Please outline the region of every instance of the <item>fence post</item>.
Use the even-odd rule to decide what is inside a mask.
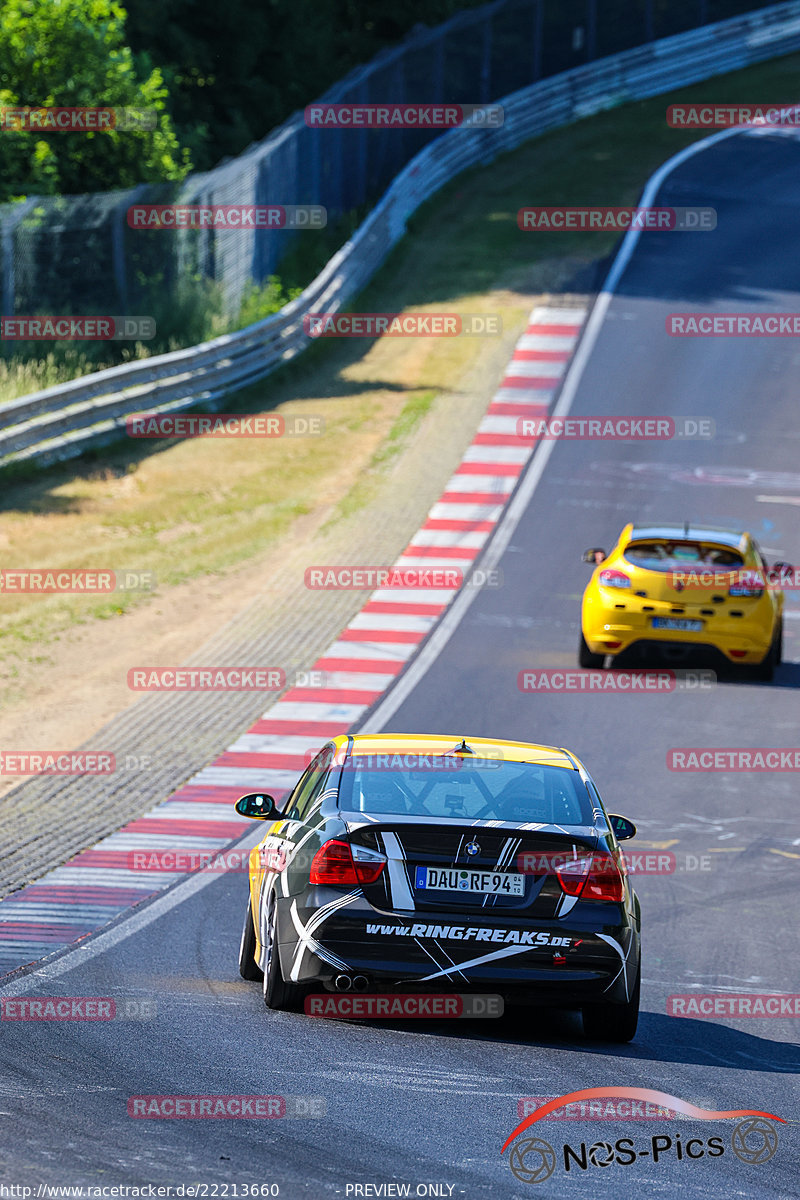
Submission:
[[[597,0],[588,0],[587,25],[587,61],[592,61],[596,59],[597,55]]]
[[[15,302],[15,273],[14,250],[14,235],[18,225],[39,200],[38,195],[27,198],[16,206],[9,215],[2,223],[2,259],[3,263],[2,294],[2,314],[10,316],[14,314]]]
[[[545,0],[534,0],[533,45],[533,73],[532,78],[534,82],[538,81],[541,77],[543,26],[543,7]]]
[[[148,189],[148,185],[141,184],[126,193],[122,200],[113,208],[111,219],[112,257],[114,279],[116,284],[120,315],[128,315],[127,270],[125,251],[125,232],[127,211]]]

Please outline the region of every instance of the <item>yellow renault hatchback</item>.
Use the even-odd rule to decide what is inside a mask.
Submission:
[[[704,526],[638,526],[627,524],[610,554],[598,548],[585,551],[582,560],[596,565],[583,597],[579,657],[581,667],[603,667],[606,657],[629,662],[653,658],[679,665],[691,659],[750,667],[757,678],[770,679],[782,656],[783,593],[777,581],[792,568],[786,563],[777,563],[769,571],[751,534]]]

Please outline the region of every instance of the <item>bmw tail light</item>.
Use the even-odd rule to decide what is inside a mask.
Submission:
[[[310,871],[310,884],[315,885],[344,886],[349,887],[373,883],[377,881],[386,864],[386,856],[359,846],[352,846],[347,842],[335,839],[324,844],[317,852],[312,861]]]
[[[595,900],[616,903],[622,902],[624,892],[623,879],[615,859],[609,855],[595,855],[592,862],[592,866],[585,884],[580,896],[581,900]]]
[[[617,903],[622,902],[624,890],[622,876],[614,858],[609,855],[590,854],[573,860],[555,870],[562,888],[567,895],[576,896],[583,900],[594,900]]]
[[[592,864],[592,854],[581,857],[571,859],[556,868],[556,874],[563,890],[568,896],[579,896],[584,886]]]
[[[608,569],[600,572],[598,579],[600,585],[606,587],[620,589],[629,589],[631,586],[631,580],[625,573],[614,569]]]

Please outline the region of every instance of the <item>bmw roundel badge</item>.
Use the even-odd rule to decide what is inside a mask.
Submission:
[[[466,852],[470,856],[474,856],[480,854],[480,846],[476,841],[472,841],[465,846]]]

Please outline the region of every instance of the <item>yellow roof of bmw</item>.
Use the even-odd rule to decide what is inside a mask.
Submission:
[[[349,735],[352,740],[350,751],[351,756],[398,755],[434,755],[457,754],[464,741],[469,750],[461,752],[462,757],[468,758],[470,749],[475,757],[496,758],[515,762],[557,766],[570,769],[577,769],[576,761],[565,749],[524,742],[474,737],[467,735],[448,735],[400,734],[383,733]],[[348,744],[348,735],[340,735],[334,739],[337,751],[345,751]]]

